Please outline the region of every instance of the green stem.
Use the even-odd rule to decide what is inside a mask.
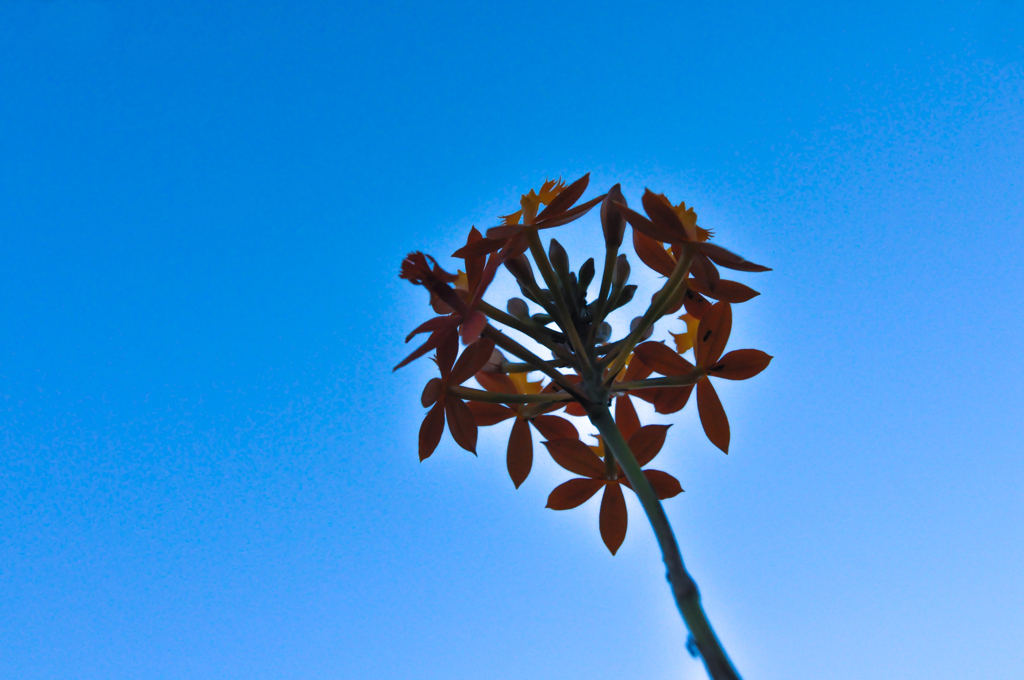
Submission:
[[[525,322],[481,300],[478,303],[478,309],[488,317],[494,320],[524,334],[553,352],[557,346],[549,339],[543,331],[542,327],[532,322]]]
[[[679,610],[710,675],[713,680],[739,680],[739,676],[717,638],[701,605],[699,591],[694,581],[685,568],[678,546],[664,510],[653,489],[642,471],[616,424],[607,405],[602,402],[588,406],[588,417],[602,435],[606,453],[610,452],[621,467],[631,487],[637,494],[657,538],[667,570],[667,576]]]
[[[606,254],[604,267],[600,289],[596,303],[595,312],[591,324],[591,328],[588,337],[588,344],[592,344],[596,332],[598,327],[604,319],[607,302],[607,297],[609,293],[613,276],[617,255],[617,251],[606,247]]]
[[[610,383],[626,363],[631,352],[645,332],[659,319],[663,316],[672,298],[681,285],[685,285],[689,270],[696,252],[692,247],[685,247],[682,256],[678,261],[668,281],[647,310],[639,323],[623,341],[614,359],[608,369],[606,381]]]
[[[448,387],[448,392],[463,399],[477,402],[498,403],[512,403],[519,404],[556,402],[572,400],[572,396],[566,393],[511,394],[490,392],[461,386]]]
[[[582,403],[588,403],[589,401],[576,385],[569,381],[565,375],[558,371],[532,352],[490,325],[487,325],[480,334],[494,341],[495,345],[505,350],[526,362],[535,366],[536,370],[543,372],[567,392]]]
[[[525,231],[533,257],[547,285],[553,296],[557,311],[559,315],[558,324],[567,335],[584,371],[590,368],[590,362],[583,343],[574,324],[566,302],[564,293],[544,250],[538,232],[534,227]]]
[[[684,375],[633,381],[622,381],[613,383],[610,389],[614,392],[621,392],[660,387],[682,386],[695,385],[706,374],[698,369],[692,372]]]

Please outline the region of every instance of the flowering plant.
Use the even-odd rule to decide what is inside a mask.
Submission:
[[[396,369],[433,351],[440,375],[427,382],[421,400],[427,411],[419,432],[419,459],[427,459],[437,448],[446,426],[457,445],[475,453],[478,429],[514,418],[506,453],[508,473],[517,489],[529,475],[533,460],[533,427],[544,439],[544,446],[557,464],[577,476],[553,489],[546,506],[558,511],[578,507],[602,490],[599,524],[601,537],[613,556],[621,547],[628,527],[623,485],[637,495],[659,542],[675,601],[689,630],[688,650],[701,657],[712,679],[739,677],[708,621],[695,583],[687,571],[660,501],[682,493],[680,483],[669,473],[644,468],[662,450],[669,425],[641,425],[632,398],[650,402],[659,415],[679,412],[695,390],[699,418],[708,439],[727,454],[730,440],[729,422],[711,379],[744,380],[764,371],[772,357],[756,349],[725,350],[732,327],[732,306],[759,294],[742,283],[721,278],[718,267],[747,272],[769,271],[709,241],[713,233],[698,226],[695,211],[646,189],[641,201],[645,215],[631,209],[617,184],[602,195],[577,205],[588,186],[589,174],[570,184],[550,181],[522,196],[519,209],[483,234],[472,227],[465,245],[452,255],[464,261],[464,270],[449,274],[432,257],[413,251],[401,264],[400,277],[428,289],[435,316],[414,329],[407,338],[430,334]],[[598,296],[587,300],[597,270],[592,257],[574,272],[565,249],[552,237],[546,253],[539,232],[572,222],[599,205],[605,252]],[[627,255],[619,253],[627,227],[631,227],[633,247],[640,261],[668,279],[618,340],[606,317],[635,298]],[[510,272],[526,299],[512,298],[503,312],[482,299],[501,266]],[[673,336],[675,348],[648,340],[657,322],[682,310],[684,325]],[[597,446],[584,445],[575,424],[554,412],[588,418],[599,434]],[[552,354],[544,360],[510,334],[518,332]],[[541,372],[549,381],[528,381],[530,372]],[[464,386],[472,377],[482,389]],[[681,356],[692,349],[693,362]]]

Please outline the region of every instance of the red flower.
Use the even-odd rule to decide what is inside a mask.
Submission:
[[[748,349],[736,350],[722,356],[731,331],[732,320],[731,305],[726,302],[718,302],[708,309],[699,323],[694,351],[697,363],[696,367],[663,344],[656,342],[647,342],[636,347],[635,352],[654,372],[667,376],[682,376],[697,372],[701,376],[696,384],[698,410],[703,428],[710,441],[724,452],[728,453],[730,430],[728,420],[719,398],[709,378],[714,377],[735,380],[748,379],[762,372],[772,360],[771,356],[759,350]],[[685,391],[684,405],[694,386],[685,386],[680,389]]]
[[[469,345],[456,363],[455,359],[458,349],[458,337],[452,330],[439,343],[435,358],[441,373],[441,378],[432,378],[426,385],[422,394],[421,401],[424,407],[432,407],[423,420],[419,433],[419,456],[421,461],[430,456],[436,448],[444,431],[446,419],[453,439],[463,448],[475,454],[477,438],[477,425],[473,414],[462,399],[448,392],[448,387],[460,384],[470,378],[486,364],[494,349],[494,342],[483,337]]]
[[[603,440],[597,447],[589,447],[577,439],[558,439],[544,442],[554,460],[566,470],[582,476],[561,484],[550,493],[546,507],[557,510],[565,510],[577,507],[587,501],[603,488],[599,524],[603,542],[614,556],[625,538],[628,522],[627,511],[621,485],[631,488],[622,471],[611,455],[604,450]],[[648,425],[638,429],[628,438],[628,446],[641,467],[651,462],[664,445],[668,425]],[[663,500],[677,495],[683,491],[678,481],[670,474],[656,470],[643,470],[644,474],[659,498]]]
[[[470,402],[468,406],[479,426],[489,426],[514,417],[506,454],[507,469],[516,489],[524,482],[532,469],[533,455],[533,443],[530,424],[543,436],[548,439],[579,438],[578,432],[571,422],[559,416],[547,415],[538,415],[527,418],[524,414],[526,405],[506,405],[484,402]],[[492,373],[481,371],[474,377],[488,391],[509,394],[532,394],[544,391],[553,391],[554,384],[550,382],[546,390],[541,390],[539,382],[534,383],[527,381],[525,373],[509,374]]]

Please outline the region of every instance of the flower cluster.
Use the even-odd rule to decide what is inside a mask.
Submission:
[[[415,251],[403,260],[400,277],[428,289],[435,316],[413,330],[406,341],[425,334],[426,338],[396,369],[431,352],[440,372],[423,389],[422,404],[428,410],[419,431],[420,460],[433,454],[447,428],[456,444],[476,454],[478,428],[513,420],[506,452],[507,470],[517,489],[531,473],[536,429],[556,464],[577,476],[552,490],[546,506],[559,511],[577,507],[602,491],[599,526],[605,545],[614,555],[625,538],[627,522],[623,485],[639,495],[649,516],[654,503],[681,493],[680,483],[665,471],[642,469],[663,449],[669,425],[641,423],[632,398],[648,401],[659,415],[683,410],[695,389],[697,408],[706,437],[726,454],[729,448],[731,427],[711,379],[744,380],[764,371],[772,357],[753,348],[725,352],[732,325],[732,307],[759,294],[742,283],[721,278],[719,267],[744,272],[768,271],[711,242],[713,232],[698,226],[694,209],[647,190],[641,198],[642,213],[630,208],[618,185],[601,195],[579,204],[589,182],[589,174],[570,184],[552,180],[522,196],[520,208],[483,233],[472,227],[464,246],[452,255],[463,262],[455,274],[445,270],[431,257]],[[564,247],[553,237],[545,250],[540,231],[571,223],[599,205],[605,251],[597,294],[590,293],[598,273],[593,257],[574,271]],[[631,269],[626,255],[619,252],[628,227],[639,261],[666,279],[647,307],[618,338],[607,319],[610,313],[633,302],[638,286],[629,283]],[[483,296],[501,267],[511,274],[524,297],[509,299],[503,311],[486,302]],[[565,416],[586,416],[598,431],[596,445],[585,444],[575,424]],[[656,323],[667,317],[674,346],[649,340]],[[548,354],[544,359],[522,343],[525,338]],[[535,371],[545,376],[540,382],[527,379]]]

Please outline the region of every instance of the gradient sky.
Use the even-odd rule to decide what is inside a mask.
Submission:
[[[0,19],[0,677],[15,679],[702,678],[669,595],[652,534],[632,499],[629,534],[617,557],[610,557],[597,534],[597,501],[561,514],[543,508],[550,488],[571,476],[544,459],[518,492],[504,473],[504,424],[483,438],[477,460],[446,437],[432,459],[418,463],[419,390],[433,366],[424,360],[393,375],[406,332],[428,316],[423,293],[396,279],[400,258],[414,248],[448,259],[472,224],[489,227],[546,177],[592,175],[591,197],[619,180],[634,203],[646,185],[693,205],[721,243],[775,271],[743,278],[763,295],[737,308],[733,347],[759,347],[776,357],[762,376],[720,390],[734,429],[729,457],[706,442],[690,406],[677,417],[657,466],[678,476],[687,493],[665,503],[711,618],[745,678],[1024,678],[1024,358],[1024,105],[1024,2],[1012,0],[974,2],[568,3],[200,3],[4,0]],[[600,253],[593,216],[562,231],[576,261]]]

